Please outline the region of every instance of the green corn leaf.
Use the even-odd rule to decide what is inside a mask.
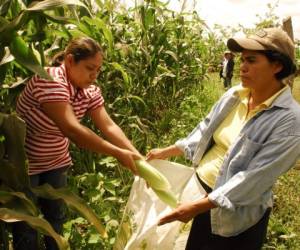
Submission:
[[[145,108],[147,106],[143,99],[141,97],[134,95],[130,95],[126,97],[129,99],[133,99],[136,100],[141,103],[142,103]]]
[[[3,158],[5,154],[5,147],[4,142],[1,141],[0,144],[0,159],[4,159]]]
[[[1,0],[0,11],[0,16],[5,16],[9,9],[12,2],[11,0],[3,0],[2,2]]]
[[[24,40],[20,36],[16,34],[12,40],[10,44],[9,48],[14,57],[15,57],[16,61],[41,77],[47,79],[51,79],[51,78],[45,70],[40,64],[38,60],[31,49],[28,46]]]
[[[113,41],[114,39],[111,31],[108,27],[103,20],[97,17],[92,19],[88,17],[83,17],[83,21],[84,19],[88,24],[96,26],[98,30],[102,30],[104,36],[108,43],[108,46],[109,50],[112,50],[113,46]]]
[[[149,9],[147,9],[145,13],[144,20],[144,26],[146,30],[150,30],[149,29],[153,24],[154,26],[155,20],[155,9],[151,8]]]
[[[84,3],[78,0],[45,0],[43,1],[33,1],[31,5],[20,12],[20,14],[14,19],[10,22],[8,22],[3,18],[0,19],[0,32],[1,36],[0,37],[0,41],[4,43],[6,42],[10,43],[14,37],[14,32],[18,30],[24,25],[28,23],[28,18],[31,18],[28,14],[32,11],[38,11],[40,12],[50,10],[58,7],[62,7],[66,5],[77,5],[85,8],[90,15],[91,17],[92,15],[89,10]]]
[[[119,71],[121,72],[122,76],[126,86],[129,87],[130,87],[130,79],[124,68],[118,63],[116,62],[114,62],[110,64],[114,67],[112,68],[114,68]]]
[[[0,190],[0,203],[3,204],[7,203],[13,200],[14,198],[14,196],[9,193],[10,192]]]
[[[27,77],[23,79],[19,79],[19,80],[15,82],[10,82],[12,83],[2,85],[2,88],[5,89],[11,89],[22,88],[26,85],[27,81],[31,78],[29,77]]]
[[[54,238],[60,250],[66,250],[70,249],[68,242],[61,236],[55,232],[49,223],[45,220],[41,218],[32,216],[18,212],[17,212],[12,209],[4,208],[0,208],[0,220],[7,222],[25,221],[26,222],[33,228],[44,234],[48,235]]]
[[[93,30],[91,29],[92,27],[84,22],[75,22],[79,30],[83,32],[86,35],[84,36],[88,36],[92,37],[93,35]]]
[[[169,55],[177,62],[178,62],[178,58],[176,54],[177,53],[172,52],[174,51],[167,50],[163,53],[165,53]]]
[[[5,52],[5,53],[2,58],[0,62],[0,66],[4,64],[8,63],[14,60],[14,59],[13,55],[12,55],[7,47],[6,46],[4,50]]]
[[[87,35],[83,32],[77,29],[73,29],[68,31],[71,35],[72,37],[76,37],[85,36]]]
[[[7,72],[8,69],[7,65],[0,65],[0,83],[3,83],[5,79]]]
[[[8,180],[12,182],[8,185],[16,190],[22,190],[29,187],[29,182],[28,171],[26,163],[26,157],[24,149],[26,128],[25,127],[25,122],[16,115],[14,114],[10,115],[0,114],[0,118],[2,122],[0,129],[5,138],[5,150],[7,155],[7,159],[1,159],[1,170],[2,168],[1,178],[4,182]]]
[[[4,190],[0,190],[0,202],[4,207],[15,210],[15,211],[24,213],[30,215],[34,216],[38,216],[39,212],[37,208],[34,204],[24,193]]]
[[[99,233],[103,238],[107,238],[107,234],[104,228],[96,215],[92,210],[92,209],[87,206],[85,201],[80,198],[66,188],[55,189],[50,186],[51,185],[45,184],[43,185],[38,187],[32,188],[32,190],[37,196],[42,197],[48,199],[61,199],[71,208],[77,212],[78,212],[84,217],[91,223],[93,224]]]
[[[23,190],[25,185],[21,181],[23,180],[19,180],[18,175],[19,168],[16,167],[7,160],[0,159],[1,172],[0,179],[6,186],[14,188],[14,190]],[[28,181],[28,186],[29,184],[29,179]]]
[[[72,19],[68,17],[56,16],[49,14],[43,13],[43,17],[44,15],[45,17],[53,22],[61,24],[68,24],[72,22],[73,21]]]
[[[65,5],[76,5],[81,6],[87,9],[86,5],[82,2],[78,0],[45,0],[43,1],[35,1],[25,10],[30,11],[42,11],[49,10],[54,8],[61,7]]]
[[[22,11],[17,17],[10,22],[7,22],[7,19],[0,27],[0,32],[1,36],[0,37],[0,41],[5,44],[9,44],[15,36],[17,30],[18,30],[24,25],[28,22],[28,12],[26,12]]]

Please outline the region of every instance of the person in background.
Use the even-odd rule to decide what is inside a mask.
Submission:
[[[105,109],[103,96],[99,87],[93,84],[99,75],[103,59],[103,52],[98,43],[89,37],[80,37],[70,41],[65,50],[56,61],[56,67],[50,67],[46,70],[53,80],[43,79],[36,75],[31,78],[17,101],[17,113],[25,121],[27,129],[25,144],[25,148],[29,164],[29,171],[31,186],[36,186],[48,183],[57,189],[66,186],[67,172],[72,163],[68,148],[71,141],[78,146],[100,154],[110,155],[116,158],[124,166],[136,174],[135,160],[143,158],[120,128],[111,118]],[[37,232],[21,221],[13,224],[13,244],[15,250],[33,250],[38,249]],[[65,215],[62,200],[52,200],[40,199],[39,204],[45,217],[53,227],[57,233],[61,233]],[[89,116],[97,129],[102,133],[103,138],[79,122],[85,115]],[[46,235],[45,240],[46,249],[58,249],[54,240]]]
[[[220,74],[219,74],[221,79],[222,78],[223,80],[224,88],[227,89],[231,87],[231,81],[233,76],[234,64],[234,56],[232,52],[228,50],[224,52],[224,55],[223,60],[220,67],[221,67]]]
[[[181,204],[176,209],[160,218],[159,225],[178,220],[184,222],[193,221],[186,247],[187,250],[260,250],[266,237],[268,221],[272,205],[272,188],[278,177],[293,167],[300,154],[300,106],[293,98],[289,86],[283,84],[283,79],[294,73],[296,69],[294,62],[294,44],[287,34],[281,28],[268,28],[243,38],[230,38],[226,44],[231,51],[241,53],[240,75],[241,79],[241,84],[228,90],[214,106],[206,118],[185,138],[178,140],[175,144],[165,148],[151,150],[147,155],[148,159],[165,159],[169,157],[182,155],[193,161],[199,181],[208,194],[202,199]]]

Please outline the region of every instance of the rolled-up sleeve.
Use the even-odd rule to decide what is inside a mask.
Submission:
[[[270,197],[271,193],[270,191],[279,176],[293,167],[300,155],[300,137],[297,135],[291,135],[287,136],[282,136],[270,139],[263,144],[261,148],[250,161],[244,171],[239,172],[233,176],[224,184],[217,188],[208,195],[209,200],[217,205],[217,206],[234,211],[239,206],[249,206],[265,204]]]
[[[210,113],[204,120],[199,123],[187,137],[176,141],[175,145],[184,152],[185,157],[190,160],[193,160],[194,155],[200,140],[204,133],[210,121]]]

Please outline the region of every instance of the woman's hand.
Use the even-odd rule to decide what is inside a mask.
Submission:
[[[156,148],[157,149],[153,149],[148,152],[146,156],[146,160],[159,159],[166,159],[168,157],[165,153],[165,150],[164,149]]]
[[[126,149],[120,149],[119,153],[116,157],[123,166],[131,171],[136,175],[137,175],[137,169],[135,164],[135,160],[142,159],[144,158],[139,154]]]
[[[170,213],[164,216],[159,220],[158,225],[162,225],[168,223],[178,220],[182,222],[186,223],[192,219],[197,215],[201,213],[203,213],[211,209],[212,208],[216,207],[206,196],[205,198],[195,201],[185,203],[180,205],[174,210]]]
[[[159,159],[165,159],[174,156],[179,156],[183,154],[183,152],[175,145],[171,145],[171,146],[164,148],[158,148],[150,150],[146,156],[146,160]]]

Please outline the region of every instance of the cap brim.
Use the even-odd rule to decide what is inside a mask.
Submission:
[[[236,52],[241,52],[244,50],[266,50],[266,47],[264,46],[260,43],[255,40],[247,38],[230,38],[227,42],[227,46],[231,51]]]

